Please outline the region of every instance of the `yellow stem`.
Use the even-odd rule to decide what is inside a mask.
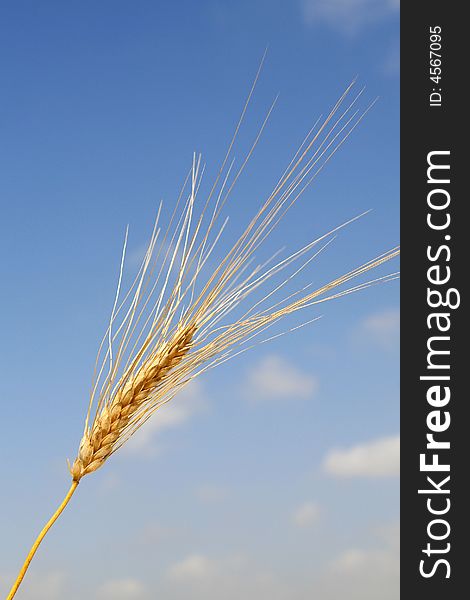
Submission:
[[[39,534],[30,550],[18,575],[6,599],[7,600],[12,600],[16,593],[37,550],[44,537],[63,511],[70,500],[78,485],[78,481],[73,481],[71,486],[64,499],[53,515]]]

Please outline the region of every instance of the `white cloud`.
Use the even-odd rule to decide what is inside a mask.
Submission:
[[[335,449],[329,452],[325,458],[323,463],[323,467],[326,472],[333,476],[346,478],[357,477],[384,477],[395,476],[399,474],[400,451],[400,440],[398,435],[376,439],[369,442],[345,449]]]
[[[361,569],[367,565],[368,559],[368,553],[358,548],[352,548],[339,555],[332,564],[333,570],[340,573],[350,573]]]
[[[135,600],[143,598],[145,593],[145,587],[140,581],[132,578],[125,578],[121,579],[111,580],[106,582],[99,587],[97,591],[97,598],[100,600]]]
[[[311,526],[318,521],[320,514],[320,509],[318,505],[314,503],[310,502],[306,502],[297,508],[294,512],[292,516],[292,520],[295,525],[300,528],[307,528]]]
[[[393,523],[372,531],[375,540],[369,539],[370,535],[360,535],[360,539],[365,543],[369,542],[366,547],[360,545],[343,550],[329,563],[317,579],[315,585],[315,592],[317,597],[332,600],[339,600],[346,598],[353,600],[395,600],[399,597],[399,523]]]
[[[329,592],[328,597],[338,599],[346,596],[352,600],[375,600],[379,598],[383,600],[396,600],[399,596],[399,554],[398,550],[386,547],[366,550],[359,548],[352,548],[339,555],[331,564],[323,585]]]
[[[318,388],[318,382],[316,378],[309,373],[305,373],[296,366],[290,363],[285,359],[279,356],[273,355],[265,357],[256,364],[254,366],[248,376],[248,394],[255,400],[262,399],[307,398],[312,396]]]
[[[312,564],[308,573],[303,574],[295,570],[295,575],[262,568],[258,562],[243,556],[213,558],[202,554],[194,554],[170,567],[162,597],[170,597],[174,600],[185,600],[189,597],[193,600],[234,600],[259,598],[273,600],[309,600],[314,597],[326,600],[378,600],[396,600],[398,596],[399,574],[398,546],[391,546],[386,539],[381,539],[373,547],[364,549],[360,547],[346,550],[324,566]]]
[[[400,316],[398,310],[393,309],[389,309],[371,315],[364,320],[361,324],[360,331],[361,338],[365,335],[372,341],[385,348],[389,349],[397,346],[399,337]]]
[[[199,581],[213,577],[216,571],[216,562],[202,555],[195,554],[188,557],[170,567],[168,574],[171,579],[184,582],[197,580]]]
[[[255,560],[248,555],[209,555],[197,552],[183,558],[167,568],[166,577],[161,578],[161,585],[158,589],[158,597],[180,600],[220,600],[234,600],[259,598],[273,600],[309,600],[314,597],[329,600],[342,600],[346,597],[351,600],[396,600],[399,580],[398,571],[398,524],[367,530],[359,537],[363,545],[338,551],[337,557],[326,563],[312,561],[305,572],[299,569],[266,569],[262,564],[269,560],[269,550],[261,560]]]
[[[395,14],[399,11],[399,0],[302,0],[302,12],[305,23],[309,25],[324,24],[341,32],[350,35],[355,34],[367,27],[384,20]]]
[[[193,600],[238,600],[242,598],[267,598],[274,600],[304,600],[307,596],[295,594],[297,590],[292,590],[292,586],[288,587],[273,573],[260,569],[250,559],[240,556],[212,558],[201,554],[194,554],[171,566],[168,571],[167,581],[172,592],[167,594],[174,600],[185,600],[189,597]]]
[[[142,427],[122,449],[130,453],[136,453],[146,456],[155,456],[158,451],[156,440],[161,432],[167,429],[181,426],[187,423],[191,418],[200,413],[206,408],[207,402],[200,382],[193,381],[179,393],[169,402],[161,407]]]

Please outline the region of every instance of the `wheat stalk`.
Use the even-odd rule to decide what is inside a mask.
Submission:
[[[348,87],[323,121],[318,121],[306,137],[270,194],[231,247],[211,270],[208,265],[211,255],[220,242],[226,223],[219,224],[222,211],[239,177],[256,146],[273,107],[269,111],[252,145],[236,172],[231,156],[233,146],[259,74],[259,70],[224,159],[204,203],[196,202],[202,179],[201,157],[195,157],[166,229],[160,227],[162,207],[160,206],[148,247],[138,272],[123,298],[121,292],[127,241],[126,233],[116,294],[109,325],[99,349],[84,431],[75,461],[69,466],[72,478],[71,486],[64,500],[36,539],[7,598],[13,598],[41,541],[67,505],[82,478],[98,469],[164,404],[170,400],[190,381],[203,372],[250,348],[260,336],[285,316],[315,305],[398,277],[395,273],[344,288],[344,284],[397,256],[399,251],[395,248],[311,291],[306,287],[288,292],[283,290],[332,240],[336,232],[354,218],[283,258],[276,255],[264,263],[253,266],[255,252],[362,119],[367,110],[361,112],[355,107],[362,91],[350,98],[353,83]],[[280,282],[267,285],[281,273],[285,273]],[[264,290],[260,297],[255,296],[260,287]]]

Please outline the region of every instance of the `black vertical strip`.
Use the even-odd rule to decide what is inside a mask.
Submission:
[[[403,2],[401,8],[401,242],[402,246],[401,305],[402,324],[401,361],[401,598],[430,600],[469,597],[470,561],[468,547],[470,488],[467,484],[469,465],[470,420],[467,416],[470,397],[463,378],[470,372],[469,331],[467,306],[470,254],[467,242],[470,238],[469,195],[462,185],[469,170],[464,163],[469,153],[464,144],[468,128],[464,102],[468,108],[465,89],[469,86],[468,43],[470,31],[462,12],[463,3],[429,0],[423,3]],[[426,466],[436,462],[436,471],[425,471],[420,464],[420,454]],[[429,449],[430,439],[444,445]],[[420,379],[420,377],[446,377],[450,379]],[[433,169],[428,173],[429,161],[437,166]]]

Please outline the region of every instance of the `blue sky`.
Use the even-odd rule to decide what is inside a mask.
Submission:
[[[394,0],[331,0],[224,2],[36,2],[4,2],[0,10],[0,108],[1,281],[3,395],[2,470],[0,569],[0,592],[7,588],[33,536],[64,493],[69,480],[65,459],[74,457],[81,432],[95,355],[111,309],[125,227],[130,226],[129,257],[140,255],[161,198],[170,210],[196,150],[204,155],[209,180],[224,153],[266,45],[268,56],[239,140],[238,160],[249,144],[275,95],[280,97],[261,142],[230,202],[228,238],[235,234],[267,194],[316,118],[327,111],[354,76],[366,87],[364,105],[379,95],[378,103],[283,222],[265,248],[267,256],[283,244],[292,250],[366,209],[373,212],[347,228],[301,279],[322,283],[398,243],[398,96],[398,3]],[[123,451],[83,484],[60,522],[43,545],[17,598],[163,599],[262,598],[302,600],[314,597],[339,600],[346,590],[352,599],[398,599],[398,283],[394,282],[313,309],[308,318],[323,315],[318,322],[246,354],[198,379],[194,386],[168,406]],[[398,269],[388,264],[379,274]]]

